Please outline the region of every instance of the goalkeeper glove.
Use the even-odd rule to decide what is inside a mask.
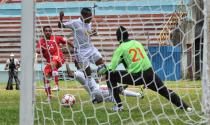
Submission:
[[[107,69],[106,65],[104,64],[100,65],[99,64],[97,71],[98,75],[102,75],[106,73]]]

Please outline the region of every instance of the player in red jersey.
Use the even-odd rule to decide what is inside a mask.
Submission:
[[[49,101],[51,98],[51,93],[50,82],[49,78],[53,77],[54,78],[55,86],[53,89],[54,90],[59,90],[58,81],[59,81],[58,70],[62,65],[65,62],[64,55],[61,49],[61,44],[66,45],[67,43],[72,46],[73,46],[71,42],[66,40],[64,37],[58,36],[53,36],[52,34],[52,30],[50,26],[45,26],[43,27],[44,37],[40,38],[40,39],[36,47],[37,48],[36,51],[37,53],[42,55],[46,60],[47,63],[45,67],[44,68],[43,75],[44,73],[44,78],[45,90],[48,96]]]

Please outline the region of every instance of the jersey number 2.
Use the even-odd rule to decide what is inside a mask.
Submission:
[[[129,50],[129,54],[134,53],[132,58],[132,62],[136,62],[140,60],[140,58],[137,58],[137,54],[140,54],[141,58],[144,59],[144,57],[140,49],[141,48],[137,48],[135,49],[133,48]]]

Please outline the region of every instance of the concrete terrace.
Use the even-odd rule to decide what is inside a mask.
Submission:
[[[161,0],[155,0],[157,1],[149,0],[119,1],[109,1],[105,2],[89,1],[82,1],[76,2],[72,0],[68,0],[67,2],[56,2],[59,0],[51,0],[54,2],[41,2],[39,1],[36,5],[36,39],[37,41],[42,34],[40,32],[43,26],[48,25],[52,26],[54,34],[59,35],[63,35],[70,38],[72,40],[72,35],[70,30],[62,30],[57,28],[58,14],[61,10],[65,12],[65,21],[70,19],[74,19],[79,17],[79,12],[82,7],[92,7],[96,4],[95,13],[95,20],[93,23],[93,27],[96,27],[99,35],[92,37],[92,42],[100,51],[105,58],[104,58],[107,63],[110,61],[113,52],[118,44],[116,40],[115,33],[116,28],[120,25],[126,26],[126,27],[130,32],[130,38],[138,40],[147,46],[147,48],[151,46],[159,46],[160,38],[160,34],[167,22],[171,24],[166,27],[172,30],[177,24],[178,15],[177,11],[180,6],[180,0]],[[12,0],[5,4],[0,5],[0,63],[4,63],[9,56],[11,52],[15,53],[16,57],[20,59],[20,42],[21,20],[21,7],[20,0]],[[166,37],[161,40],[168,42],[168,38],[169,34],[165,33]],[[190,0],[185,0],[186,5]],[[71,57],[67,56],[68,60],[71,60]],[[40,55],[37,61],[40,62]],[[185,14],[185,16],[190,16],[189,14]],[[168,22],[171,17],[174,18]],[[37,70],[41,67],[39,64]],[[0,65],[0,70],[3,70]]]

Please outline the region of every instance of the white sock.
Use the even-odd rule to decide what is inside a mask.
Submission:
[[[141,96],[141,94],[137,92],[135,92],[128,90],[123,90],[122,95],[127,96],[136,97]]]
[[[74,72],[75,78],[84,88],[88,93],[90,96],[90,90],[88,86],[88,82],[86,80],[83,72],[79,70],[78,70]]]
[[[88,85],[91,91],[98,90],[99,90],[99,85],[96,83],[95,79],[91,78],[93,77],[88,76],[86,79],[86,80],[88,83]]]
[[[78,70],[74,72],[75,78],[82,86],[83,84],[83,86],[88,93],[90,94],[90,91],[95,89],[98,90],[99,90],[99,86],[96,82],[92,77],[85,78],[85,76],[83,72],[79,70]]]

